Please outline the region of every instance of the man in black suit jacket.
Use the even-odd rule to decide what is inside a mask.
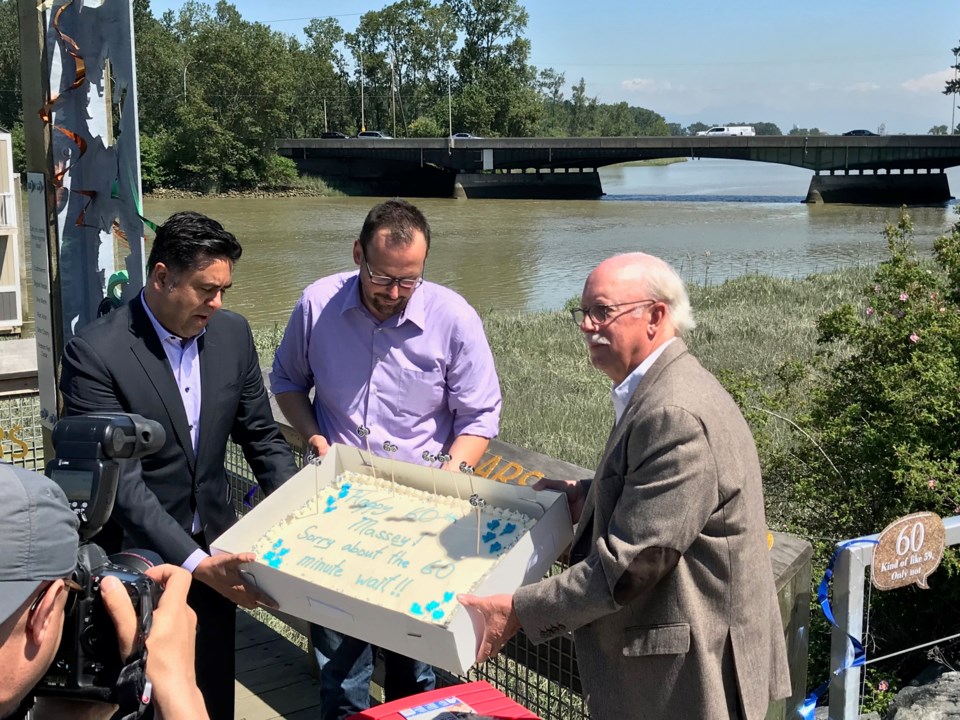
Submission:
[[[189,600],[198,617],[196,665],[198,682],[212,719],[233,719],[235,603],[249,608],[272,600],[243,584],[238,566],[254,559],[253,553],[208,556],[209,544],[237,520],[224,467],[227,438],[239,443],[262,488],[269,493],[297,471],[293,456],[272,416],[249,324],[242,316],[220,308],[242,250],[235,237],[215,221],[197,213],[180,212],[159,227],[147,265],[148,281],[142,293],[128,304],[84,327],[65,347],[60,385],[67,414],[113,411],[137,413],[164,425],[167,440],[159,452],[124,466],[112,518],[122,530],[123,546],[155,550],[165,561],[189,569],[194,577]]]

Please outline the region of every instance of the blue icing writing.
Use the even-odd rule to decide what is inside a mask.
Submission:
[[[423,608],[419,604],[415,602],[411,604],[410,612],[415,615],[420,615],[424,614]]]
[[[494,554],[498,552],[502,549],[502,545],[498,542],[494,542],[489,548],[490,552]]]
[[[349,543],[343,546],[344,552],[350,553],[358,556],[362,558],[376,559],[381,555],[385,548],[384,547],[374,550],[363,548],[360,540],[355,543]]]
[[[343,559],[335,564],[324,561],[323,558],[316,558],[312,556],[306,556],[297,562],[297,566],[305,568],[318,573],[338,577],[343,576]]]
[[[498,526],[499,528],[500,523],[499,519],[493,519],[487,523],[487,528],[490,530],[495,530]]]
[[[367,577],[358,574],[356,584],[373,590],[377,590],[384,593],[388,587],[399,577],[399,574],[387,577]]]
[[[335,540],[332,538],[322,536],[314,534],[317,526],[311,526],[297,534],[297,539],[306,540],[314,545],[317,549],[328,549],[333,546]],[[282,543],[281,539],[278,543]]]
[[[348,526],[348,530],[351,530],[360,535],[374,539],[379,541],[386,542],[395,547],[402,547],[408,544],[412,540],[410,536],[392,532],[385,530],[375,530],[379,523],[378,520],[364,516],[359,520]]]
[[[516,529],[516,525],[512,523],[508,522],[504,527],[503,531],[499,534],[502,535],[513,533]]]
[[[382,515],[393,510],[395,506],[384,503],[360,498],[356,500],[351,507],[356,509],[356,511],[364,511],[372,515]]]
[[[482,538],[483,543],[489,542],[495,538],[497,536],[492,532],[487,532]]]

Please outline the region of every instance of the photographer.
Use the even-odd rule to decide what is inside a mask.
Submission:
[[[0,683],[0,718],[24,718],[32,703],[31,690],[48,669],[58,649],[71,594],[79,587],[70,579],[77,565],[78,521],[59,486],[42,475],[10,465],[0,464],[0,665],[4,670],[4,679]],[[167,565],[151,568],[146,574],[166,589],[153,616],[153,626],[147,642],[148,654],[146,671],[153,684],[152,701],[163,720],[205,719],[207,715],[193,674],[196,615],[185,605],[191,577],[186,571]],[[105,577],[99,593],[116,628],[120,657],[127,657],[134,645],[138,619],[126,591],[115,577]],[[40,697],[33,712],[35,720],[55,718],[88,719],[111,718],[117,706]]]

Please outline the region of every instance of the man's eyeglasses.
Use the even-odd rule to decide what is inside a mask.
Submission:
[[[601,304],[593,305],[589,307],[579,307],[571,309],[571,315],[575,324],[581,325],[586,317],[589,317],[595,325],[600,325],[606,322],[610,317],[613,311],[618,308],[633,305],[657,303],[657,300],[649,299],[639,300],[607,305]]]
[[[422,275],[416,278],[397,278],[389,276],[373,274],[368,263],[364,257],[364,264],[368,274],[370,281],[373,285],[384,287],[390,287],[395,284],[400,288],[408,290],[414,289],[420,286],[423,281]]]
[[[69,615],[73,608],[75,599],[77,595],[83,592],[83,587],[71,578],[63,578],[64,585],[70,594],[65,607],[65,613]],[[29,613],[35,612],[46,593],[52,584],[52,582],[48,582],[43,584],[37,595],[31,604],[29,609]]]

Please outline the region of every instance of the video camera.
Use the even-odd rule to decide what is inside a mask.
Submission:
[[[121,413],[98,413],[60,419],[52,432],[56,457],[46,465],[46,475],[63,489],[72,508],[80,520],[78,562],[72,577],[81,588],[67,605],[62,639],[54,660],[36,687],[34,694],[119,704],[124,717],[139,717],[148,696],[145,672],[146,640],[161,590],[143,571],[163,561],[154,552],[143,550],[132,550],[108,556],[102,548],[89,541],[109,519],[116,497],[121,468],[120,459],[134,460],[158,451],[166,440],[162,425],[138,415]],[[127,590],[138,616],[138,631],[133,651],[128,659],[119,657],[115,627],[100,597],[100,583],[107,576],[116,577]]]

